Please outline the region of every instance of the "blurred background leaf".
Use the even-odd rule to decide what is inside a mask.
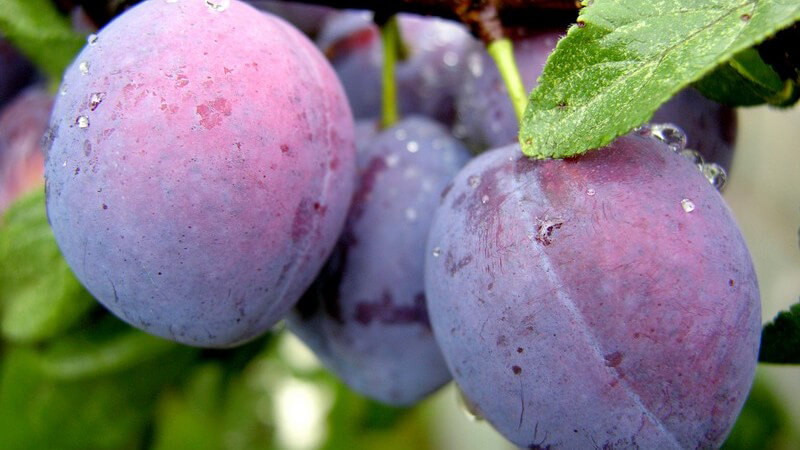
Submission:
[[[29,59],[50,78],[53,86],[57,85],[60,81],[62,73],[85,43],[85,37],[73,31],[67,19],[61,15],[51,0],[3,0],[0,4],[0,32],[22,52]]]
[[[16,342],[35,342],[50,338],[64,331],[75,324],[97,304],[73,275],[66,262],[62,257],[48,223],[45,210],[44,193],[40,188],[12,205],[0,221],[0,287],[0,309],[2,316],[0,327],[4,338]]]

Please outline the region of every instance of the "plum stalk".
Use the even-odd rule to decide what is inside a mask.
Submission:
[[[381,128],[387,128],[393,125],[397,122],[399,117],[397,101],[397,86],[395,72],[397,60],[400,52],[401,45],[401,39],[400,32],[396,15],[393,15],[384,23],[380,25],[383,57],[382,72],[382,92],[381,115]]]
[[[488,53],[493,59],[502,77],[518,120],[522,120],[527,104],[527,93],[516,63],[513,51],[513,46],[511,40],[507,38],[502,38],[491,42],[487,46]]]

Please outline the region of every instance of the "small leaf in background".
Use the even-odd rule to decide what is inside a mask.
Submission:
[[[741,52],[693,85],[709,99],[731,106],[750,106],[768,103],[774,106],[789,106],[796,102],[800,93],[800,89],[793,79],[783,80],[775,70],[765,63],[755,48],[751,48]]]
[[[759,362],[791,364],[800,364],[800,302],[790,307],[789,311],[781,311],[772,322],[764,326],[762,332],[761,345],[759,357]]]
[[[757,375],[753,386],[742,411],[735,424],[733,429],[722,447],[723,450],[738,450],[788,448],[783,441],[790,441],[793,431],[793,427],[787,412],[781,402],[772,390],[769,383],[765,377]]]
[[[539,158],[572,156],[603,146],[648,120],[656,109],[680,90],[739,53],[800,20],[800,3],[795,0],[733,0],[722,2],[715,0],[594,0],[581,10],[578,26],[573,26],[549,57],[538,86],[531,94],[520,132],[520,142],[525,155]]]
[[[67,19],[60,14],[51,0],[3,0],[0,4],[0,33],[4,36],[55,82],[59,82],[62,74],[65,69],[86,42],[84,37],[73,31]]]
[[[42,372],[50,378],[62,380],[71,380],[106,375],[132,368],[158,358],[181,347],[173,342],[147,334],[131,327],[107,313],[100,321],[86,328],[59,338],[37,352],[37,356]],[[185,351],[200,352],[195,349]]]
[[[0,221],[0,309],[2,316],[0,327],[3,337],[13,342],[37,342],[57,335],[75,324],[96,306],[96,302],[74,276],[61,255],[46,218],[43,190],[38,190],[13,204]]]

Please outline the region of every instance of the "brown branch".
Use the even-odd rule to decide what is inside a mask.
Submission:
[[[303,3],[321,5],[341,9],[363,9],[376,11],[384,17],[399,12],[405,12],[446,18],[456,20],[463,20],[458,11],[474,11],[478,9],[476,5],[491,4],[504,26],[522,26],[534,28],[550,27],[575,22],[580,4],[578,0],[290,0],[291,3]],[[72,0],[76,3],[81,4],[89,16],[101,27],[128,7],[140,0]],[[475,25],[468,21],[467,25]]]

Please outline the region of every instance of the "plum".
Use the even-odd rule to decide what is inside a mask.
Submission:
[[[54,97],[42,86],[32,86],[20,93],[13,101],[6,105],[0,114],[0,212],[4,211],[18,196],[43,184],[44,156],[41,146],[41,140],[47,128]]]
[[[519,123],[507,93],[503,80],[493,61],[482,44],[476,42],[466,54],[466,69],[455,100],[457,115],[455,131],[473,150],[478,152],[516,142],[519,131]],[[513,38],[514,53],[518,68],[526,89],[531,90],[536,85],[547,58],[564,32],[560,30],[544,30],[523,34],[521,30],[517,30]]]
[[[517,143],[481,154],[458,173],[435,215],[428,240],[425,274],[427,304],[434,333],[456,382],[489,422],[514,444],[534,448],[707,448],[720,446],[731,428],[753,381],[760,339],[760,309],[758,285],[746,244],[721,197],[690,161],[651,136],[632,134],[618,139],[608,147],[566,160],[532,160],[524,158]]]
[[[729,170],[732,162],[737,125],[735,110],[730,107],[720,104],[706,98],[698,91],[693,88],[688,88],[681,91],[656,111],[651,122],[656,123],[671,123],[680,127],[687,136],[687,147],[698,151],[706,161],[710,161],[719,164],[724,170]]]
[[[3,105],[18,93],[20,89],[31,83],[35,78],[35,71],[32,65],[7,41],[0,36],[0,106]]]
[[[195,346],[226,347],[252,339],[276,323],[295,304],[325,262],[342,229],[355,182],[354,124],[343,90],[328,62],[309,40],[289,24],[237,0],[208,2],[149,0],[131,8],[101,30],[67,70],[55,105],[45,146],[47,211],[57,242],[76,276],[103,305],[126,321],[154,334]]]
[[[332,8],[316,5],[292,3],[291,2],[276,0],[248,0],[248,2],[257,8],[269,12],[282,18],[288,21],[300,30],[310,36],[315,36],[319,30],[326,17],[335,12]]]
[[[407,58],[399,62],[396,69],[400,112],[405,115],[422,114],[448,125],[452,124],[455,117],[455,95],[462,76],[465,51],[471,47],[475,41],[462,25],[443,19],[422,17],[411,14],[400,14],[398,18],[404,45],[408,52]],[[372,118],[380,115],[381,105],[381,75],[382,53],[379,30],[372,21],[372,13],[351,11],[333,15],[325,22],[317,40],[318,45],[330,59],[345,87],[355,118]]]
[[[324,363],[354,390],[387,404],[400,405],[413,404],[451,379],[430,328],[425,303],[423,269],[427,233],[442,190],[469,158],[468,150],[441,125],[423,117],[410,117],[374,136],[369,125],[356,127],[368,136],[359,146],[357,161],[360,177],[343,236],[321,275],[288,319],[289,329],[306,342]]]

